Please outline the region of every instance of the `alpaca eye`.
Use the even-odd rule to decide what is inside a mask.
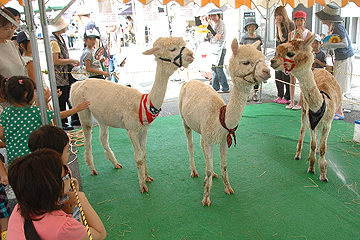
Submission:
[[[243,65],[249,65],[250,63],[248,60],[247,62],[243,62]]]
[[[288,57],[292,57],[296,54],[290,52],[288,53],[287,54]]]
[[[177,49],[175,48],[169,50],[172,52],[173,52]]]

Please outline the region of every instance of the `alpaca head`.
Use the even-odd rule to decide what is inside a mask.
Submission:
[[[142,53],[145,55],[149,55],[153,54],[155,56],[155,60],[159,63],[162,62],[165,66],[174,71],[178,68],[183,66],[184,67],[188,67],[192,63],[194,59],[192,51],[185,47],[186,43],[183,38],[175,37],[171,37],[163,38],[161,37],[156,40],[153,45],[153,48]]]
[[[234,84],[234,85],[238,85],[240,83],[247,82],[253,85],[266,81],[270,76],[270,69],[266,66],[264,62],[265,58],[264,54],[260,51],[257,48],[260,43],[260,40],[250,45],[239,45],[237,40],[235,37],[231,45],[232,51],[233,53],[229,61],[229,73]]]
[[[274,70],[281,71],[287,74],[290,72],[297,76],[305,71],[311,71],[311,67],[313,63],[314,58],[311,45],[314,40],[316,36],[314,35],[304,40],[296,38],[286,43],[279,45],[276,49],[276,55],[271,61],[271,66]]]

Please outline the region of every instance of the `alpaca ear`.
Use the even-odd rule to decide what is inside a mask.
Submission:
[[[161,48],[159,47],[154,47],[154,48],[147,50],[144,52],[143,51],[143,55],[150,55],[154,54],[159,51],[160,51]]]
[[[304,50],[313,43],[313,42],[316,37],[315,33],[314,35],[313,35],[310,37],[304,40],[304,42],[302,46],[303,51]]]
[[[258,48],[259,44],[260,46],[261,41],[259,40],[258,40],[252,44],[253,47]]]
[[[234,38],[232,42],[231,47],[232,50],[234,55],[236,55],[238,51],[239,46],[238,42],[236,38]]]

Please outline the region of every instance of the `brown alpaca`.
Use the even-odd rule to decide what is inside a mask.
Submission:
[[[95,168],[92,154],[91,141],[92,115],[95,117],[99,124],[100,130],[100,140],[102,145],[105,150],[105,154],[117,169],[123,168],[116,159],[114,154],[110,148],[108,138],[108,127],[123,128],[127,130],[127,134],[133,144],[135,161],[138,169],[138,175],[141,192],[149,192],[145,182],[150,182],[154,179],[149,176],[146,161],[146,147],[147,133],[151,124],[147,124],[143,125],[140,121],[139,116],[140,103],[145,95],[141,93],[136,89],[120,85],[113,82],[96,79],[87,79],[84,81],[79,81],[73,84],[71,88],[70,97],[71,103],[75,106],[82,102],[87,101],[91,102],[89,109],[79,112],[79,116],[84,133],[85,157],[85,162],[89,166],[91,175],[96,175],[98,174]],[[166,91],[169,77],[177,70],[180,65],[187,67],[193,60],[193,53],[185,47],[186,43],[182,38],[169,37],[171,38],[160,38],[154,42],[153,47],[142,54],[147,55],[154,54],[157,65],[155,79],[153,86],[147,97],[152,106],[147,114],[141,115],[146,117],[148,113],[152,112],[156,114],[161,109]]]
[[[220,145],[220,162],[222,178],[226,193],[230,194],[234,192],[230,185],[227,170],[227,157],[228,145],[227,140],[229,131],[225,129],[219,121],[219,117],[222,107],[226,106],[224,101],[220,95],[211,87],[199,81],[192,80],[183,84],[179,96],[179,108],[182,119],[187,140],[188,150],[190,157],[190,163],[191,177],[199,176],[196,170],[194,159],[194,150],[192,136],[192,129],[201,135],[201,145],[205,159],[206,176],[204,182],[204,196],[202,202],[203,205],[210,205],[210,192],[212,185],[212,177],[217,177],[213,170],[213,147],[216,143]],[[231,130],[236,128],[241,118],[249,95],[255,84],[267,80],[270,76],[270,69],[264,64],[265,56],[255,48],[261,43],[258,41],[251,45],[243,45],[239,46],[237,40],[234,39],[231,46],[233,54],[229,62],[229,71],[233,84],[232,94],[226,109],[226,115],[224,115],[226,127]]]
[[[301,91],[301,96],[304,102],[302,110],[300,135],[297,147],[297,152],[294,159],[298,161],[301,157],[301,152],[303,145],[303,141],[308,125],[311,135],[308,173],[315,173],[315,169],[317,142],[317,132],[320,131],[320,145],[319,152],[320,156],[318,162],[320,173],[320,181],[328,181],[326,176],[327,170],[327,163],[325,156],[327,145],[327,140],[335,114],[342,100],[342,92],[340,87],[334,76],[324,69],[316,69],[312,72],[311,68],[314,58],[312,51],[311,44],[315,38],[315,34],[304,41],[299,39],[293,40],[278,46],[276,49],[277,55],[271,61],[271,68],[285,72],[290,72],[299,80]]]

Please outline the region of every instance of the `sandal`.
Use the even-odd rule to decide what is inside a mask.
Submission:
[[[278,98],[272,101],[275,103],[279,103],[280,100],[281,102],[282,98],[278,97]]]
[[[291,104],[290,104],[286,106],[286,109],[291,109],[295,106]]]
[[[301,110],[302,108],[302,106],[296,105],[292,107],[292,110]]]
[[[335,114],[334,120],[342,120],[346,117],[344,116],[342,116],[336,113]]]

